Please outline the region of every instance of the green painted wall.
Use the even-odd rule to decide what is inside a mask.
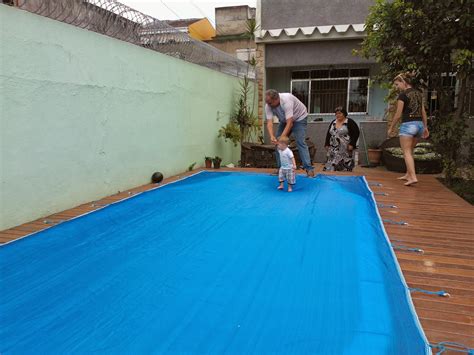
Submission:
[[[153,171],[161,171],[167,176],[184,172],[193,161],[201,166],[205,155],[221,155],[224,159],[223,163],[237,162],[240,153],[231,144],[217,138],[217,130],[228,121],[228,115],[217,112],[231,112],[239,82],[237,78],[189,63],[92,32],[0,4],[0,32],[1,178],[1,211],[0,230],[38,218],[129,188],[147,183]]]

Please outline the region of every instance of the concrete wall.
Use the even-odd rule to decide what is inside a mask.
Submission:
[[[286,0],[261,0],[261,29],[274,29],[311,26],[318,26],[342,24],[356,24],[365,23],[365,19],[369,12],[369,7],[375,4],[375,0],[334,0],[330,1],[324,0],[292,0],[291,2]]]
[[[216,8],[215,10],[216,28],[217,36],[221,36],[236,35],[241,34],[246,32],[247,28],[247,20],[255,17],[255,9],[248,6],[232,6],[230,7],[224,7]]]
[[[239,49],[256,48],[255,42],[245,39],[239,39],[223,40],[216,39],[209,41],[205,41],[209,44],[216,48],[237,57],[236,52]]]
[[[355,40],[319,41],[288,43],[266,44],[265,66],[268,68],[273,67],[282,67],[291,64],[291,66],[337,65],[362,64],[368,64],[375,62],[358,56],[354,56],[352,52],[355,49],[360,49],[361,40]]]
[[[1,207],[0,230],[16,225],[148,182],[153,171],[160,171],[169,176],[184,171],[193,161],[202,166],[205,155],[223,157],[223,163],[237,162],[240,154],[231,144],[217,138],[217,130],[228,121],[239,83],[237,78],[127,43],[0,4],[1,43],[0,60],[0,85]]]

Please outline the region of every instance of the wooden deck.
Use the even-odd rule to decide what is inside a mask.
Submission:
[[[450,297],[412,293],[412,297],[419,317],[430,344],[444,341],[459,342],[474,349],[474,207],[446,188],[432,176],[419,176],[419,184],[414,187],[404,187],[402,182],[395,179],[398,175],[379,169],[366,169],[358,168],[355,174],[366,176],[369,183],[379,183],[383,186],[370,186],[375,193],[386,193],[387,195],[376,194],[377,203],[387,205],[395,205],[399,208],[379,208],[382,218],[407,222],[409,225],[396,225],[385,223],[385,227],[390,238],[394,243],[408,247],[424,249],[424,254],[404,251],[396,252],[403,273],[410,287],[434,291],[443,290],[449,293]],[[0,243],[4,243],[49,227],[60,221],[64,221],[99,208],[103,205],[129,197],[135,193],[157,187],[149,184],[86,204],[13,228],[0,232]],[[163,181],[170,182],[190,174],[186,173]],[[269,170],[257,170],[265,173]]]

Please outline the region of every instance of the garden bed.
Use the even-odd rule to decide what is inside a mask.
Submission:
[[[433,151],[431,143],[424,141],[417,144],[414,151],[416,173],[421,174],[436,174],[442,172],[442,164],[441,155]],[[400,173],[407,172],[402,150],[399,146],[398,139],[391,138],[382,144],[383,152],[383,161],[388,171],[402,172]]]

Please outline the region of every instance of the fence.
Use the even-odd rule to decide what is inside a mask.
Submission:
[[[171,56],[225,73],[240,77],[246,76],[250,78],[255,78],[255,73],[253,67],[242,61],[203,42],[193,39],[187,34],[171,26],[165,22],[144,14],[114,0],[4,0],[2,2],[11,4],[30,12],[125,41]]]

